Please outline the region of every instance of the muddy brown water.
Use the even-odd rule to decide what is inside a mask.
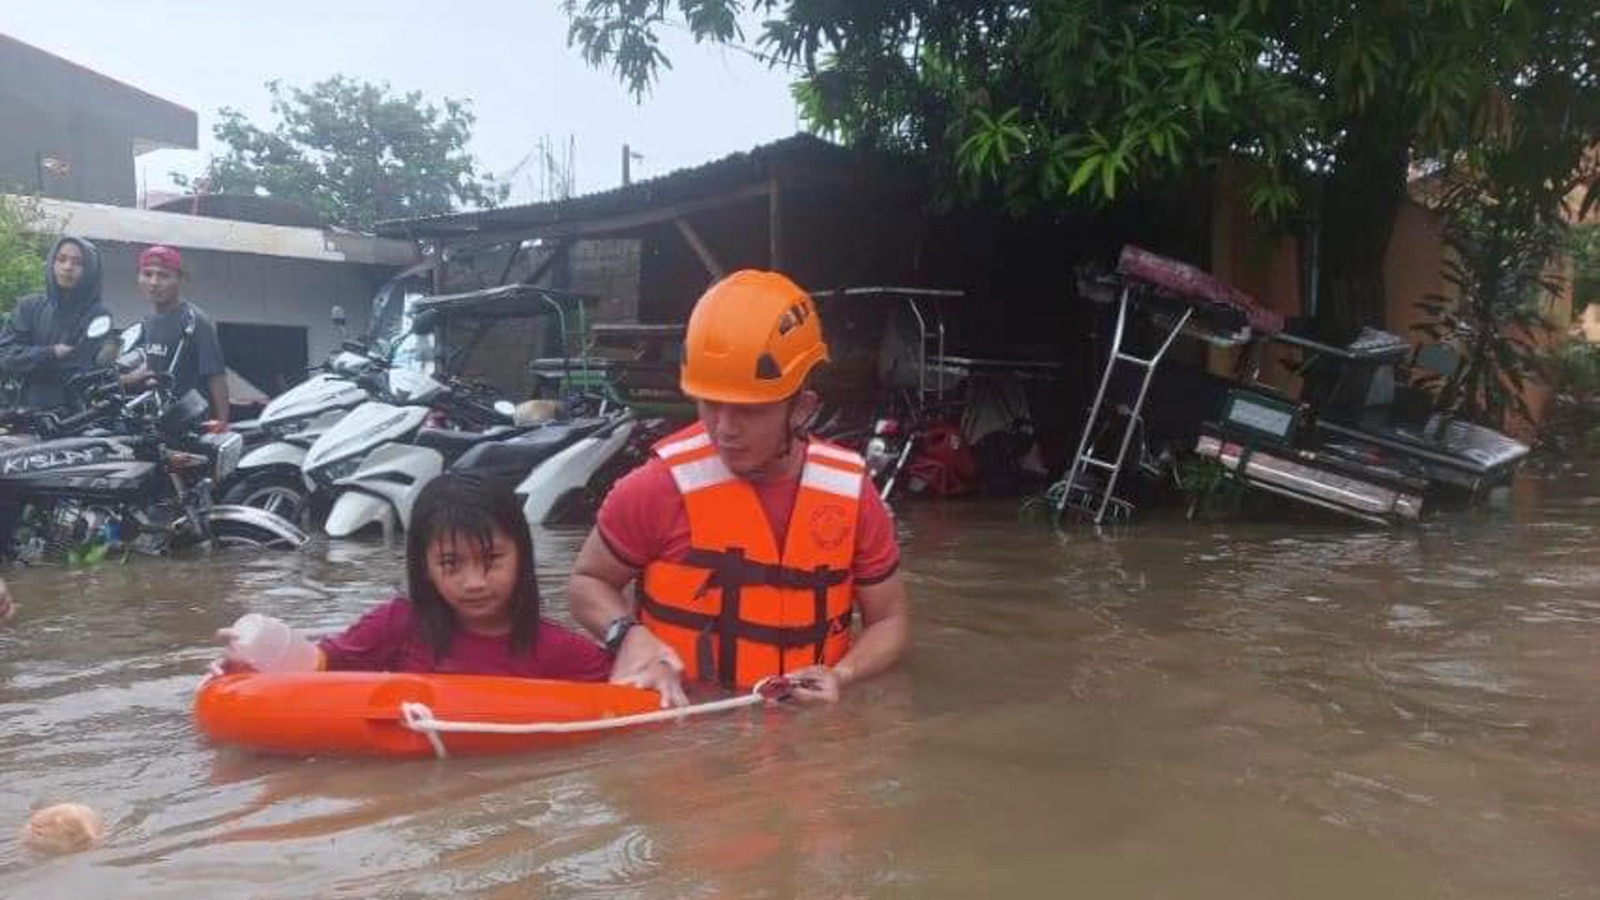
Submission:
[[[745,711],[525,757],[415,762],[269,759],[208,747],[190,727],[188,701],[215,629],[247,611],[269,612],[317,633],[346,624],[399,578],[398,552],[374,545],[322,546],[303,556],[241,556],[9,574],[24,608],[0,636],[0,897],[623,897],[834,897],[1537,898],[1600,897],[1600,501],[1567,483],[1526,480],[1509,509],[1444,518],[1412,532],[1389,533],[1335,526],[1153,522],[1106,541],[1018,522],[1010,503],[908,508],[901,524],[916,618],[914,652],[900,671],[854,690],[836,709]],[[95,804],[109,823],[105,844],[72,857],[37,858],[13,838],[32,807],[67,799]],[[562,577],[581,534],[538,535],[548,606],[563,616]]]

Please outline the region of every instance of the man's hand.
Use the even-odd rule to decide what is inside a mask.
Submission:
[[[140,389],[149,387],[155,376],[146,365],[142,364],[139,368],[120,376],[120,383],[123,388]]]
[[[623,639],[613,666],[610,681],[656,691],[661,695],[661,708],[688,706],[688,700],[682,686],[681,676],[684,669],[682,661],[674,651],[640,624],[631,628]]]
[[[74,346],[63,344],[59,344],[51,346],[50,351],[55,359],[61,359],[71,354],[74,350]]]
[[[14,614],[16,606],[10,593],[3,579],[0,579],[0,624],[2,624],[11,618]]]
[[[792,688],[792,695],[795,699],[805,703],[835,703],[839,701],[842,690],[848,680],[847,673],[824,665],[816,665],[787,674],[786,677]]]

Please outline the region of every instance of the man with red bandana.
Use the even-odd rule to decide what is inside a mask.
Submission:
[[[156,245],[143,250],[138,261],[138,279],[140,290],[152,302],[153,314],[145,319],[137,346],[143,350],[147,360],[145,368],[125,376],[124,383],[132,385],[146,382],[153,374],[166,373],[172,376],[172,395],[181,397],[191,390],[198,390],[209,399],[214,430],[225,427],[229,416],[229,399],[224,358],[213,323],[201,310],[180,297],[184,274],[180,252],[172,247]]]

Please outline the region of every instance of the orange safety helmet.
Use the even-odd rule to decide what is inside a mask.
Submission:
[[[781,401],[797,393],[814,366],[830,359],[818,314],[810,295],[781,273],[745,269],[732,274],[712,285],[698,300],[688,321],[680,380],[681,391],[692,398],[729,403],[753,404]]]

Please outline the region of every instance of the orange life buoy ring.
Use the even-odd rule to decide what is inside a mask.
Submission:
[[[406,726],[401,704],[423,704],[440,720],[508,724],[585,722],[639,714],[660,709],[658,693],[623,685],[490,676],[353,672],[313,672],[286,674],[238,674],[213,677],[201,686],[195,698],[194,716],[198,729],[214,742],[265,752],[300,755],[371,755],[426,758],[437,754],[429,735]],[[450,754],[524,751],[573,743],[591,736],[584,734],[509,734],[463,732],[446,735]]]

